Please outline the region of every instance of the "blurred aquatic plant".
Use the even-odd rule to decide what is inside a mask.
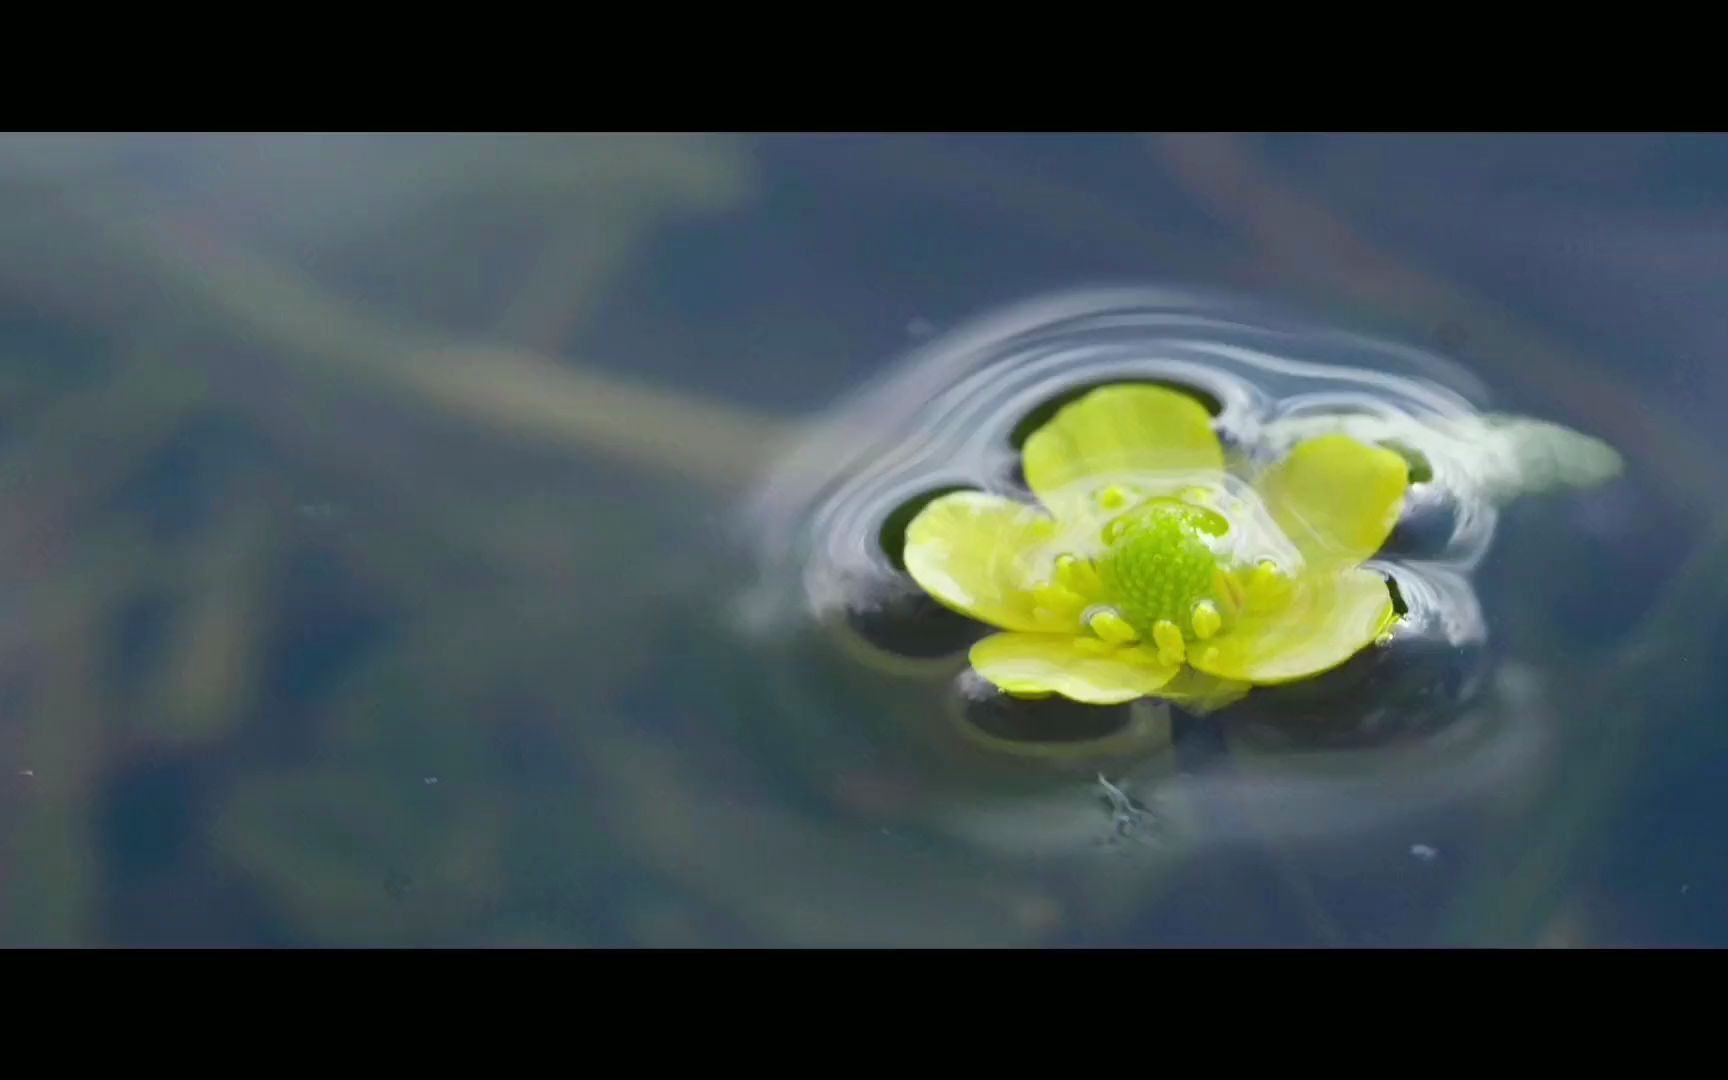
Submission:
[[[68,138],[0,142],[0,491],[7,499],[0,594],[9,616],[0,634],[0,941],[33,944],[279,937],[309,942],[442,941],[465,927],[477,938],[578,940],[596,931],[546,914],[591,901],[596,872],[537,907],[521,904],[523,851],[557,845],[566,871],[599,856],[596,837],[543,822],[582,820],[581,793],[527,783],[516,762],[534,729],[558,732],[534,759],[556,774],[583,756],[583,734],[640,664],[582,643],[648,641],[696,564],[668,549],[690,500],[645,497],[628,469],[722,489],[751,467],[777,425],[733,407],[566,360],[615,278],[669,220],[732,209],[755,185],[737,139],[350,137]],[[152,864],[95,809],[165,760],[181,780],[142,787],[126,818],[163,838]],[[609,568],[638,555],[666,565],[651,584],[618,588]],[[181,923],[139,925],[157,895],[173,895]],[[260,920],[238,931],[219,928],[249,907]]]

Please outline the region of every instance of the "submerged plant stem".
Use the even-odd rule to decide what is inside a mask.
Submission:
[[[518,437],[585,450],[714,486],[729,486],[750,477],[794,429],[784,420],[611,376],[529,352],[437,336],[355,308],[292,269],[220,241],[134,199],[109,196],[100,210],[88,203],[76,217],[103,241],[103,256],[138,275],[140,287],[173,293],[179,304],[217,322],[217,329],[255,346],[262,340],[286,361],[379,392],[406,395],[457,420]]]

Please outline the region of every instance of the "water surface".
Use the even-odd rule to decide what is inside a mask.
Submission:
[[[0,941],[8,945],[1718,945],[1728,940],[1725,863],[1712,821],[1728,807],[1721,664],[1728,535],[1719,511],[1728,385],[1713,358],[1728,339],[1728,141],[1653,137],[17,137],[0,151]],[[1296,319],[1317,359],[1431,380],[1476,408],[1539,417],[1607,440],[1626,460],[1613,483],[1509,501],[1468,568],[1484,634],[1362,678],[1350,694],[1286,702],[1284,718],[1223,726],[1143,708],[1081,746],[1042,738],[1061,718],[1008,715],[954,697],[950,641],[906,638],[907,622],[805,621],[811,536],[874,541],[873,512],[813,534],[808,480],[838,477],[961,381],[934,358],[1005,312],[1110,288],[1215,298]],[[1022,416],[1042,398],[991,382],[983,422]]]

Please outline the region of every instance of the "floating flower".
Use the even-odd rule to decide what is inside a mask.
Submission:
[[[905,567],[922,588],[942,604],[1001,630],[973,645],[969,662],[984,679],[1015,696],[1061,695],[1085,703],[1113,704],[1151,695],[1214,708],[1257,686],[1292,682],[1331,670],[1388,634],[1397,620],[1388,581],[1360,564],[1375,555],[1398,520],[1411,477],[1403,456],[1344,434],[1326,434],[1301,442],[1249,481],[1228,470],[1207,409],[1184,394],[1150,384],[1116,384],[1092,391],[1061,409],[1023,444],[1024,473],[1037,504],[975,491],[949,493],[929,503],[906,528]]]

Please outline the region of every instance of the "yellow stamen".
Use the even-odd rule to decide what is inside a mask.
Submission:
[[[1056,586],[1044,585],[1033,589],[1032,595],[1035,608],[1046,612],[1051,619],[1070,622],[1077,620],[1086,603],[1084,598],[1064,588]]]
[[[1106,510],[1118,510],[1128,505],[1130,496],[1126,490],[1117,485],[1110,485],[1099,490],[1096,495],[1099,505]]]
[[[1097,595],[1101,588],[1101,583],[1096,569],[1090,560],[1082,560],[1070,554],[1063,554],[1056,559],[1057,580],[1061,586],[1079,595],[1088,597]]]
[[[1213,582],[1213,592],[1225,606],[1232,616],[1240,611],[1244,602],[1243,589],[1235,576],[1218,567],[1214,569]]]
[[[1214,636],[1222,626],[1222,618],[1215,604],[1208,600],[1202,600],[1195,605],[1191,614],[1191,623],[1197,638],[1205,640]]]
[[[1182,664],[1186,658],[1185,642],[1180,630],[1174,622],[1166,619],[1156,621],[1153,630],[1153,635],[1158,648],[1160,660],[1168,664]]]
[[[1264,612],[1277,608],[1289,599],[1293,583],[1277,564],[1269,560],[1261,560],[1249,575],[1243,589],[1245,605],[1251,611]]]
[[[1088,621],[1088,626],[1100,639],[1113,644],[1124,644],[1138,641],[1138,635],[1131,625],[1116,611],[1109,609],[1104,609],[1092,615]]]

